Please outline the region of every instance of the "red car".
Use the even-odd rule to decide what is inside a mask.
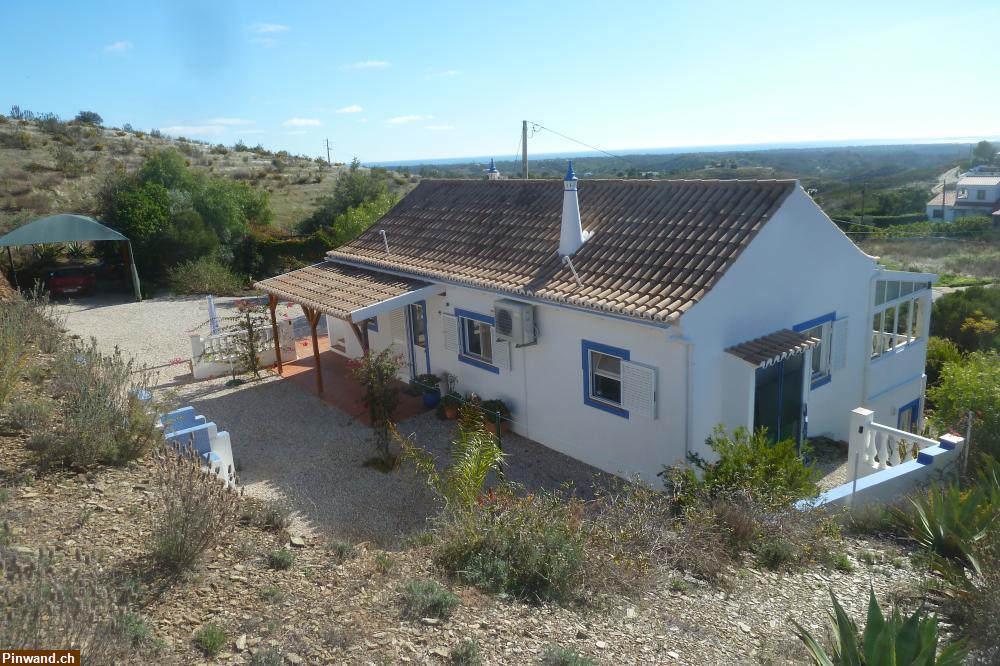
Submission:
[[[96,276],[92,270],[83,266],[68,266],[56,269],[49,274],[47,284],[49,292],[52,296],[71,294],[90,294],[96,289]]]

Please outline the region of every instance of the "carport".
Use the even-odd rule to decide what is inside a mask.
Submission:
[[[59,214],[36,220],[20,227],[0,238],[0,247],[6,247],[12,273],[14,266],[11,247],[27,245],[96,241],[114,241],[119,243],[122,255],[129,267],[136,300],[141,301],[140,283],[129,239],[117,231],[89,217],[75,214]],[[16,286],[16,271],[14,275]]]

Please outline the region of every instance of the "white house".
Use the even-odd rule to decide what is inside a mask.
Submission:
[[[886,270],[852,243],[794,180],[743,181],[595,180],[578,183],[571,167],[564,182],[537,180],[426,180],[359,238],[329,253],[325,262],[257,283],[263,291],[327,314],[331,345],[349,358],[391,346],[407,359],[406,377],[429,371],[456,375],[459,390],[509,403],[515,432],[610,472],[653,479],[662,466],[683,460],[688,452],[706,453],[704,441],[716,425],[762,427],[783,438],[822,435],[847,440],[851,410],[862,405],[874,410],[877,421],[910,429],[918,427],[924,391],[924,367],[933,275]]]
[[[1000,175],[988,173],[980,174],[971,172],[962,175],[957,182],[955,190],[947,190],[937,194],[927,205],[927,215],[930,220],[952,222],[958,218],[970,216],[993,216],[996,220],[1000,214]]]

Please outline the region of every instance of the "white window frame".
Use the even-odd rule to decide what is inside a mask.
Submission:
[[[829,320],[812,328],[801,331],[804,335],[821,339],[820,344],[812,349],[812,357],[814,365],[818,357],[819,367],[811,372],[811,384],[816,384],[831,377],[831,357],[833,329],[834,320]]]
[[[589,386],[589,396],[591,400],[599,402],[618,408],[623,408],[624,383],[623,381],[621,365],[626,359],[617,355],[590,349],[589,352],[589,363],[590,377],[588,378]],[[619,400],[616,402],[606,397],[595,394],[595,376],[599,376],[612,381],[617,381],[619,386]],[[599,369],[598,357],[602,356],[619,360],[619,370],[617,375],[611,372]]]
[[[869,340],[869,359],[874,361],[901,350],[923,339],[927,333],[924,329],[924,308],[929,306],[930,283],[926,280],[900,279],[878,279],[875,284],[874,305],[872,317],[869,323],[871,334]],[[900,333],[899,313],[902,305],[906,305],[906,323]],[[885,330],[890,315],[892,319],[892,331]]]
[[[493,350],[494,326],[486,322],[476,319],[464,317],[458,317],[460,328],[461,353],[467,357],[493,366]],[[489,340],[490,355],[488,357],[484,355],[473,352],[469,350],[468,337],[469,332],[468,323],[474,323],[481,327],[479,332],[480,344],[482,348],[484,338]]]

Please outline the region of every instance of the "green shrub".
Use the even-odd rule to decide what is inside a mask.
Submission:
[[[225,631],[217,625],[213,624],[206,624],[197,631],[194,636],[194,642],[197,648],[203,652],[208,657],[213,658],[220,653],[225,644],[227,639]]]
[[[401,614],[404,619],[438,618],[443,619],[448,619],[459,604],[459,598],[435,581],[431,580],[410,580],[402,585],[399,589],[400,596]]]
[[[330,542],[328,549],[331,554],[338,562],[342,562],[354,556],[355,552],[354,546],[349,541],[339,540],[335,540]]]
[[[996,458],[1000,458],[1000,392],[995,389],[1000,385],[1000,353],[992,352],[973,352],[960,362],[946,363],[941,371],[939,385],[928,388],[928,398],[936,405],[932,422],[943,432],[960,425],[970,411],[974,413],[972,445],[974,451],[984,452]]]
[[[380,552],[375,556],[374,561],[375,567],[378,572],[382,574],[385,574],[392,570],[395,565],[395,563],[392,557],[386,553]]]
[[[5,582],[0,588],[0,606],[4,609],[0,629],[0,644],[4,649],[35,650],[44,645],[80,650],[90,664],[141,663],[145,661],[136,652],[135,633],[119,610],[129,602],[128,596],[95,575],[89,559],[84,562],[87,566],[57,567],[49,554],[44,552],[27,557],[6,548],[0,538],[0,578]]]
[[[13,423],[18,427],[27,431],[33,431],[50,422],[54,409],[54,403],[50,400],[43,398],[35,398],[31,399],[22,399],[15,402],[9,407],[9,415]]]
[[[294,556],[292,552],[285,548],[272,551],[268,554],[268,563],[271,568],[277,570],[285,570],[290,569],[294,562]]]
[[[176,573],[192,566],[200,556],[232,529],[240,514],[239,496],[224,485],[217,476],[203,471],[196,457],[190,453],[179,454],[165,447],[155,455],[155,480],[158,487],[158,494],[149,545],[154,563],[165,572]]]
[[[198,259],[183,262],[167,270],[167,281],[171,291],[177,294],[208,294],[222,296],[239,295],[246,292],[248,280],[244,277],[236,274],[217,260],[210,257],[202,257]]]
[[[927,385],[931,388],[939,383],[940,374],[945,364],[961,362],[962,355],[955,343],[948,339],[935,336],[929,336],[928,341],[926,363]]]
[[[597,662],[590,658],[555,644],[547,646],[543,653],[540,662],[544,666],[597,666]]]
[[[792,621],[796,628],[796,634],[805,646],[813,661],[820,666],[829,665],[860,666],[864,664],[909,664],[913,666],[961,666],[967,653],[962,644],[953,644],[938,652],[937,648],[939,636],[937,619],[933,616],[922,618],[922,610],[918,609],[904,621],[896,608],[888,619],[883,614],[873,590],[870,594],[867,622],[863,635],[841,606],[831,590],[831,597],[835,612],[831,616],[832,632],[834,637],[833,654],[829,656],[817,640],[796,621]]]
[[[156,423],[155,409],[137,397],[147,392],[154,383],[152,372],[130,360],[125,360],[117,349],[110,355],[101,354],[93,339],[89,345],[74,344],[56,355],[54,376],[63,417],[60,427],[50,445],[35,451],[42,465],[61,465],[73,468],[82,468],[100,464],[122,465],[141,456],[163,439]]]
[[[250,666],[282,666],[285,662],[285,658],[280,649],[273,646],[268,647],[257,650],[251,657],[249,662]]]
[[[482,503],[467,511],[446,513],[439,517],[435,528],[439,537],[434,559],[448,571],[471,584],[489,591],[503,591],[519,598],[537,601],[566,601],[578,590],[584,569],[586,535],[582,522],[582,507],[579,501],[548,493],[520,496],[511,487],[502,487],[484,497]]]
[[[968,319],[978,312],[984,317],[995,322],[1000,319],[1000,289],[977,286],[943,295],[933,301],[930,331],[932,335],[951,340],[964,352],[993,349],[1000,350],[1000,330],[994,329],[992,334],[985,334],[980,330],[971,329],[965,325]]]
[[[452,648],[449,654],[449,663],[455,666],[481,666],[484,661],[478,642],[473,639],[463,639]]]
[[[849,557],[842,552],[831,557],[829,562],[829,566],[838,571],[845,573],[849,573],[854,572],[855,568]]]
[[[292,523],[291,509],[285,503],[274,501],[268,501],[250,497],[244,497],[241,520],[245,524],[253,525],[268,531],[279,531],[287,529]]]
[[[778,537],[773,539],[761,542],[757,547],[756,551],[757,559],[762,566],[774,571],[793,568],[799,561],[798,553],[794,545],[786,539]]]
[[[710,463],[696,453],[689,454],[689,462],[702,473],[700,479],[690,467],[685,469],[667,468],[666,475],[668,489],[681,505],[691,504],[700,495],[711,497],[726,493],[746,492],[758,500],[777,505],[782,505],[805,498],[815,497],[818,493],[816,482],[819,473],[812,467],[804,464],[798,452],[796,443],[790,439],[773,442],[763,428],[751,433],[741,426],[730,435],[719,425],[706,442],[718,459]]]

